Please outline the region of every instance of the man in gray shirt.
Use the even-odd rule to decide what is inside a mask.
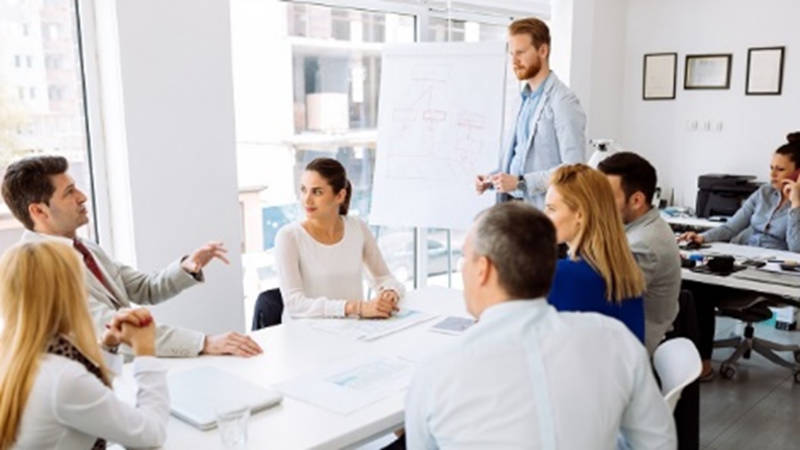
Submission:
[[[651,354],[663,339],[666,332],[670,330],[679,310],[678,300],[681,283],[681,268],[679,251],[674,235],[669,226],[660,216],[659,211],[651,206],[656,184],[656,171],[649,162],[635,153],[621,152],[608,157],[599,164],[598,169],[606,174],[612,187],[617,205],[622,217],[630,247],[645,277],[646,287],[644,298],[645,322],[645,345]]]

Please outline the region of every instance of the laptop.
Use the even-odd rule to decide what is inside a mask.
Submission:
[[[251,409],[251,414],[279,404],[282,400],[282,395],[276,391],[258,386],[243,379],[229,372],[211,366],[203,366],[184,371],[168,374],[167,380],[171,399],[171,411],[174,416],[201,430],[208,430],[216,427],[216,411],[219,406],[231,407],[248,405]]]

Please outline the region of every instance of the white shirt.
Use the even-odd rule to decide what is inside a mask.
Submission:
[[[344,317],[346,300],[364,300],[362,277],[366,265],[371,286],[378,291],[395,290],[400,297],[404,294],[404,287],[392,275],[382,257],[374,237],[364,222],[355,217],[343,216],[344,232],[341,241],[331,245],[322,244],[313,238],[298,221],[283,226],[276,236],[276,255],[280,288],[285,308],[282,319],[304,317]]]
[[[485,310],[477,323],[464,334],[454,347],[419,365],[407,396],[405,422],[408,449],[450,449],[522,448],[555,449],[615,449],[619,432],[623,435],[632,449],[675,449],[677,444],[673,418],[655,383],[645,348],[621,322],[595,313],[559,313],[543,299],[502,302]]]
[[[164,366],[155,357],[138,357],[133,361],[134,376],[138,385],[136,407],[123,402],[115,396],[114,392],[77,362],[58,355],[44,354],[40,361],[40,366],[22,417],[14,449],[90,449],[98,437],[129,447],[156,447],[164,444],[169,413],[169,397]]]

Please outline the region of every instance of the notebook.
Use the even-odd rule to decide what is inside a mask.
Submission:
[[[250,405],[251,414],[279,404],[282,400],[282,395],[275,391],[255,385],[229,372],[211,366],[203,366],[175,373],[171,373],[167,376],[171,400],[171,411],[174,416],[202,430],[207,430],[216,427],[216,411],[221,406],[230,407]]]

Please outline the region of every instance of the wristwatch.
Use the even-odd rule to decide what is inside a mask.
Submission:
[[[527,192],[527,187],[525,179],[523,175],[519,175],[517,189],[523,192]]]
[[[102,349],[103,350],[109,353],[114,354],[118,354],[119,345],[115,346],[108,346],[101,342],[100,345]]]

